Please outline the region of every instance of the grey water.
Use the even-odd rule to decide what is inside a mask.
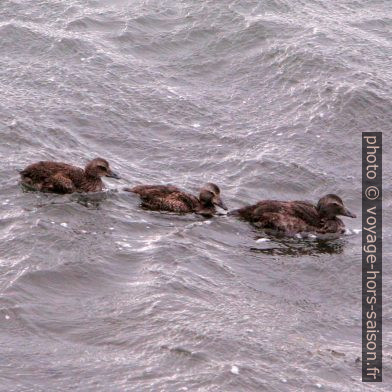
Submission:
[[[392,117],[392,3],[388,0],[267,0],[263,1],[73,0],[69,1],[1,0],[0,11],[0,391],[16,391],[340,391],[391,390],[392,353],[391,270],[391,185],[390,141]],[[316,201],[325,193],[338,193],[358,219],[344,218],[348,234],[333,240],[268,238],[246,223],[224,215],[210,219],[189,215],[163,214],[141,210],[138,198],[121,190],[126,185],[171,183],[195,193],[204,182],[219,183],[224,201],[232,209],[267,198]],[[384,383],[375,385],[361,383],[361,135],[363,131],[384,131]],[[123,180],[106,179],[107,192],[92,198],[24,192],[18,182],[18,170],[37,160],[58,160],[82,166],[97,155],[106,158]]]

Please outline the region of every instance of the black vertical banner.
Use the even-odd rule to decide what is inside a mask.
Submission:
[[[362,382],[382,382],[382,132],[362,132],[362,139]]]

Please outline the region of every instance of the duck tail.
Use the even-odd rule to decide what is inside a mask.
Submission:
[[[227,215],[232,216],[240,216],[240,209],[234,209],[236,210],[232,210],[227,213]]]

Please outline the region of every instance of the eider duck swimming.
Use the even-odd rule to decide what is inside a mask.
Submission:
[[[252,205],[235,210],[229,213],[252,223],[256,227],[287,235],[292,235],[303,232],[321,234],[333,233],[336,234],[341,234],[345,232],[345,227],[343,221],[336,216],[341,215],[356,218],[356,215],[352,213],[345,207],[341,198],[334,194],[328,194],[320,199],[316,207],[309,202],[299,201],[286,201],[264,200]]]
[[[34,190],[45,192],[61,193],[62,194],[77,192],[97,192],[102,191],[104,185],[101,179],[104,176],[119,179],[120,177],[110,169],[109,164],[104,158],[96,158],[87,163],[85,169],[80,168],[75,166],[60,162],[46,161],[41,161],[30,165],[20,172],[22,185]]]
[[[212,216],[216,213],[215,205],[227,210],[227,208],[220,196],[220,190],[218,186],[212,183],[208,183],[201,188],[198,198],[188,193],[182,191],[177,187],[170,185],[142,185],[131,188],[126,188],[123,190],[138,194],[142,201],[142,207],[152,210],[159,211],[165,211],[179,213],[196,213],[207,217]]]

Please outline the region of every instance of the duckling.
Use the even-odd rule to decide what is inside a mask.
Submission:
[[[304,232],[323,234],[330,233],[341,234],[345,232],[345,226],[342,220],[336,217],[339,215],[356,218],[356,215],[352,213],[345,207],[341,198],[334,194],[328,194],[320,199],[316,207],[309,202],[299,201],[286,201],[264,200],[259,202],[254,205],[244,207],[230,212],[231,215],[237,216],[255,225],[256,227],[282,233],[288,235]]]
[[[152,210],[159,211],[165,211],[179,213],[196,213],[208,217],[213,216],[216,212],[215,205],[227,210],[227,208],[220,196],[220,190],[218,186],[212,183],[208,183],[201,188],[198,198],[188,193],[182,191],[178,188],[172,185],[141,185],[131,188],[126,188],[123,190],[138,194],[142,201],[142,207]]]
[[[62,194],[77,192],[95,192],[102,191],[104,185],[101,179],[104,176],[119,179],[120,177],[110,169],[109,164],[104,158],[96,158],[88,162],[84,169],[68,164],[60,162],[48,161],[41,161],[30,165],[20,172],[22,185],[34,190],[45,192],[61,193]]]

